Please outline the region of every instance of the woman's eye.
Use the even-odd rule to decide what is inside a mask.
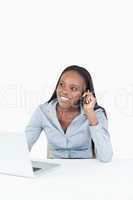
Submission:
[[[78,89],[79,88],[72,87],[71,90],[73,91],[77,91]]]
[[[63,86],[63,83],[59,83],[59,86]]]

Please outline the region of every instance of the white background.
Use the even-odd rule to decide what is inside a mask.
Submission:
[[[17,131],[23,131],[36,107],[49,99],[54,89],[59,76],[63,69],[69,65],[76,64],[85,67],[91,73],[93,80],[98,103],[106,109],[109,122],[109,127],[115,158],[128,158],[133,157],[133,129],[132,125],[133,119],[133,82],[132,77],[133,57],[133,11],[132,1],[126,0],[114,0],[110,1],[104,0],[99,1],[75,0],[41,0],[22,0],[24,1],[14,0],[10,1],[2,0],[0,2],[0,130]],[[33,148],[32,154],[41,158],[46,156],[46,139],[43,133]]]

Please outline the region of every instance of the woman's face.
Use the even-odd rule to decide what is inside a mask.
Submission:
[[[59,105],[63,108],[74,108],[78,104],[81,97],[83,93],[86,89],[86,87],[85,80],[75,71],[67,71],[69,72],[65,72],[61,77],[58,85],[57,88],[56,92]]]

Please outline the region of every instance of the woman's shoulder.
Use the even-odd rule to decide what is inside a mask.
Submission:
[[[40,104],[40,105],[37,107],[43,111],[48,112],[46,111],[51,110],[51,107],[52,109],[56,102],[56,99],[53,100],[49,102],[47,101],[45,102]]]
[[[103,107],[99,106],[95,111],[96,113],[99,117],[103,117],[107,118],[107,115],[105,109]]]
[[[98,108],[94,110],[96,111],[94,112],[98,113],[101,112],[99,113],[104,112],[105,109],[101,107]]]

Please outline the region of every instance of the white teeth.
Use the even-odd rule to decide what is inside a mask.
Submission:
[[[69,99],[65,97],[61,96],[60,98],[63,100],[68,101]]]

